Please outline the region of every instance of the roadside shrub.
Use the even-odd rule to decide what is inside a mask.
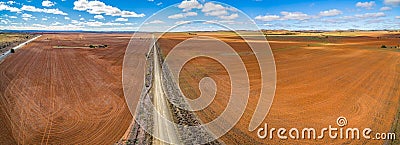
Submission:
[[[89,46],[90,48],[94,48],[94,46],[92,45]]]
[[[12,53],[15,53],[15,50],[14,49],[10,49],[11,54]]]
[[[384,45],[382,45],[381,48],[388,48]]]

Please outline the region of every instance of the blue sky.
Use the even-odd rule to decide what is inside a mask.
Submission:
[[[400,0],[377,0],[373,1],[347,0],[276,0],[222,0],[218,1],[196,0],[107,0],[28,0],[8,1],[0,0],[0,30],[74,30],[117,31],[138,30],[142,23],[149,25],[148,29],[160,30],[165,29],[160,27],[170,28],[177,24],[182,24],[189,21],[200,20],[206,21],[199,24],[186,24],[189,26],[181,27],[177,30],[191,30],[200,27],[206,30],[213,26],[204,26],[212,22],[224,24],[235,29],[251,29],[253,22],[261,29],[315,30],[378,29],[400,29]],[[156,13],[161,10],[163,12]]]

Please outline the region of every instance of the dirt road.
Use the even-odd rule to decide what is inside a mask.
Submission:
[[[11,49],[14,49],[15,50],[20,48],[24,46],[28,43],[32,41],[33,41],[43,35],[38,35],[40,36],[37,36],[31,39],[16,46]],[[2,61],[2,60],[11,53],[9,52],[11,51],[8,51],[0,55],[0,65]]]
[[[153,46],[154,54],[153,52],[154,60],[154,77],[153,88],[154,98],[153,98],[155,108],[154,117],[154,134],[162,139],[167,139],[163,141],[175,144],[179,144],[179,140],[177,136],[178,133],[176,127],[172,124],[170,124],[168,120],[172,121],[173,117],[164,93],[163,91],[162,76],[160,61],[158,57],[158,52],[157,47],[153,42]],[[166,144],[166,143],[162,141],[155,138],[154,139],[154,144]],[[154,37],[153,40],[154,42]]]

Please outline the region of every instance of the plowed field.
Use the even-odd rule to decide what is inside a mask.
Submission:
[[[330,125],[337,127],[336,119],[341,116],[347,117],[348,127],[369,128],[373,130],[372,137],[376,133],[386,133],[391,132],[393,122],[396,118],[400,94],[399,86],[400,80],[400,51],[394,48],[400,41],[399,35],[376,32],[377,34],[365,36],[358,36],[324,37],[315,35],[309,36],[271,36],[267,37],[274,53],[277,69],[277,84],[276,95],[269,113],[263,122],[268,123],[268,128],[296,128],[300,129],[310,127],[315,128],[319,136],[319,129],[326,128]],[[245,113],[237,125],[229,132],[221,138],[226,144],[288,144],[311,143],[324,144],[329,143],[342,144],[346,143],[359,144],[383,144],[383,140],[367,140],[362,138],[358,140],[344,139],[330,139],[326,133],[323,139],[295,139],[282,140],[278,139],[275,130],[273,139],[258,139],[257,131],[249,132],[248,126],[258,101],[260,90],[260,72],[255,56],[251,54],[245,42],[233,34],[225,33],[199,33],[195,36],[184,33],[165,34],[159,42],[165,56],[177,44],[188,38],[205,35],[214,37],[224,41],[236,50],[240,55],[248,70],[251,88],[250,98]],[[189,98],[194,99],[200,96],[199,83],[203,77],[210,77],[214,79],[217,85],[217,96],[208,108],[195,113],[206,123],[218,117],[225,108],[229,100],[230,88],[229,75],[222,65],[211,59],[203,57],[193,59],[186,64],[180,74],[180,83],[183,93]],[[392,48],[382,49],[381,45],[393,46]]]
[[[22,48],[18,52],[7,57],[0,65],[0,144],[110,144],[118,141],[130,124],[132,117],[126,105],[123,95],[121,79],[123,55],[132,34],[93,34],[63,33],[61,34],[46,34]],[[109,45],[105,48],[98,48],[90,49],[89,45],[101,45]],[[53,48],[56,46],[83,47],[81,48]]]

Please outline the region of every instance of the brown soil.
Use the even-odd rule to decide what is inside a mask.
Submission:
[[[0,65],[0,144],[112,144],[120,139],[132,121],[132,117],[125,103],[121,82],[123,56],[131,34],[88,34],[67,33],[63,34],[46,34],[8,57]],[[347,126],[363,128],[369,127],[376,132],[390,132],[399,105],[400,55],[398,48],[381,49],[381,45],[396,46],[400,40],[396,34],[368,34],[368,36],[343,36],[337,37],[301,36],[268,36],[277,65],[277,90],[272,107],[265,121],[271,127],[299,128],[312,127],[320,129],[329,125],[336,125],[336,119],[340,116],[345,116],[349,122]],[[332,142],[336,144],[350,143],[355,144],[380,144],[384,141],[364,140],[330,139],[326,136],[323,140],[280,140],[258,139],[256,131],[248,132],[248,125],[255,109],[260,91],[260,71],[255,58],[242,40],[230,34],[206,33],[197,35],[210,35],[222,39],[240,53],[249,73],[251,88],[251,95],[244,115],[237,125],[229,132],[221,138],[226,144],[288,144],[311,143],[323,144]],[[190,61],[181,73],[181,88],[186,97],[193,98],[199,97],[198,82],[205,76],[213,78],[218,86],[216,99],[205,110],[196,112],[203,122],[208,122],[216,118],[223,110],[229,100],[230,88],[229,77],[223,66],[214,61],[204,57]],[[184,33],[166,35],[159,41],[165,55],[171,48],[189,36]],[[53,49],[53,46],[85,46],[89,44],[106,44],[108,48],[90,49],[77,49],[61,48]]]
[[[18,52],[7,57],[0,65],[0,127],[0,144],[110,144],[119,140],[131,122],[132,117],[125,103],[121,81],[123,56],[131,34],[90,34],[64,33],[62,34],[46,34],[22,48]],[[88,44],[101,44],[108,44],[108,48],[90,49],[53,49],[53,46],[84,46]]]
[[[337,37],[331,36],[327,37],[311,36],[267,36],[273,51],[277,68],[277,89],[273,104],[267,117],[264,121],[271,127],[279,128],[283,127],[289,129],[295,127],[300,129],[313,126],[317,131],[330,125],[337,127],[336,120],[340,115],[347,118],[349,124],[345,127],[371,128],[374,133],[379,132],[384,133],[391,132],[392,123],[396,117],[400,93],[399,87],[400,77],[399,69],[400,59],[399,49],[380,49],[381,45],[397,46],[400,39],[395,36],[385,34],[374,34],[374,37],[364,36],[351,37],[345,36]],[[275,132],[274,139],[258,139],[256,131],[248,131],[249,122],[255,109],[260,91],[260,72],[255,56],[250,53],[246,55],[240,55],[244,62],[249,74],[251,89],[250,97],[245,113],[237,125],[229,132],[221,138],[226,144],[288,144],[311,143],[324,144],[329,143],[342,144],[346,143],[357,144],[383,144],[383,140],[369,140],[331,139],[326,134],[324,139],[310,140],[306,139],[296,140],[278,140]],[[187,63],[180,75],[180,83],[182,91],[187,97],[193,99],[201,95],[198,87],[199,81],[206,76],[213,78],[218,86],[216,98],[209,107],[204,110],[196,112],[203,122],[211,121],[220,115],[229,100],[230,88],[229,76],[223,66],[217,62],[208,58],[202,57],[191,60]],[[191,36],[184,33],[166,34],[159,42],[165,56],[176,45],[185,39],[202,35],[212,36],[221,39],[234,48],[240,54],[251,51],[241,39],[231,34],[200,33],[196,36]]]

